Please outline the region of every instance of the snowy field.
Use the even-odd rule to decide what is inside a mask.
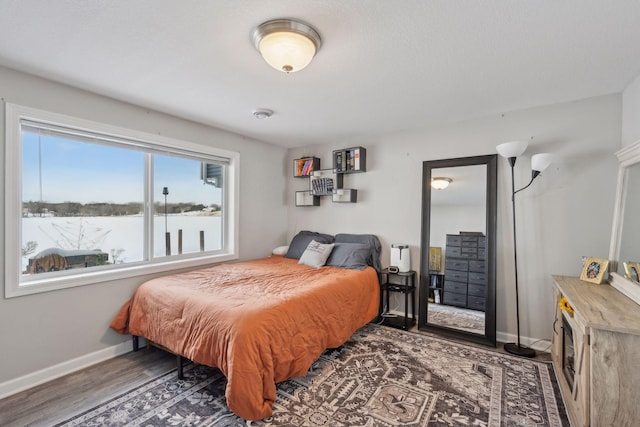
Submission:
[[[32,253],[23,257],[23,267],[28,266],[28,260],[39,252],[49,248],[76,249],[98,249],[109,254],[109,263],[113,262],[112,253],[118,253],[116,262],[135,262],[143,259],[143,239],[144,225],[143,216],[106,217],[28,217],[22,219],[22,246],[31,241],[37,242],[37,249]],[[183,253],[199,252],[200,248],[200,230],[204,231],[205,251],[221,249],[221,216],[216,216],[176,214],[167,216],[167,231],[171,233],[171,246],[172,254],[178,254],[178,230],[182,229]],[[165,216],[156,216],[154,227],[154,257],[165,256]]]

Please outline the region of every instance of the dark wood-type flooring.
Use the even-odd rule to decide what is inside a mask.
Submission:
[[[160,375],[176,367],[176,357],[161,350],[152,348],[148,350],[142,349],[137,352],[131,352],[70,374],[0,400],[0,427],[51,426],[96,406],[105,400],[123,393]]]

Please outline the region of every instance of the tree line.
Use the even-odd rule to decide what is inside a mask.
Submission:
[[[67,202],[55,203],[35,201],[23,202],[23,216],[37,216],[52,215],[64,217],[73,216],[120,216],[140,214],[143,210],[143,203],[139,202],[119,203],[89,203]],[[214,204],[207,206],[202,204],[190,203],[167,203],[166,208],[167,214],[174,214],[188,212],[201,211],[208,207],[213,211],[219,211],[221,206]],[[165,214],[165,203],[155,202],[155,214]]]

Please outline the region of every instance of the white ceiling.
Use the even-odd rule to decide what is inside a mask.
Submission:
[[[439,125],[518,109],[620,92],[640,73],[640,2],[636,0],[547,0],[525,1],[503,0],[233,0],[200,1],[152,0],[0,0],[0,64],[119,99],[287,147],[331,143],[356,137]],[[251,32],[260,22],[281,17],[298,18],[316,27],[324,42],[314,61],[303,71],[286,75],[267,66],[251,43]],[[255,108],[269,108],[276,112],[269,120],[257,120],[251,115]]]

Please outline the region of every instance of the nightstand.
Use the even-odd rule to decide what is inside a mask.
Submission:
[[[383,324],[405,330],[409,330],[416,323],[415,308],[416,271],[402,272],[393,273],[386,269],[381,270],[380,285],[381,292],[380,299],[380,312],[384,309],[385,303],[389,308],[389,292],[399,292],[404,294],[405,298],[405,311],[404,316],[385,316],[383,312]],[[409,317],[409,302],[411,305],[411,317]]]

